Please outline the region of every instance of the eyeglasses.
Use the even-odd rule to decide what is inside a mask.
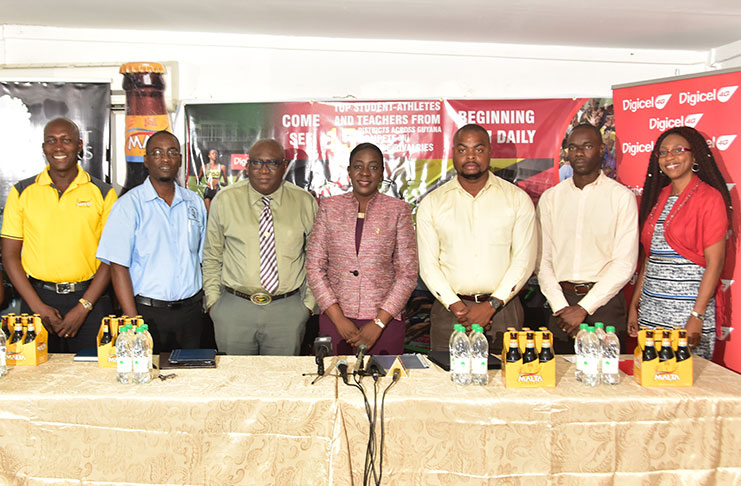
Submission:
[[[181,156],[181,152],[175,149],[171,149],[166,151],[159,149],[155,149],[150,152],[146,154],[155,159],[161,159],[166,155],[170,158],[176,158]]]
[[[676,147],[672,149],[667,151],[668,150],[660,150],[658,153],[659,158],[664,158],[671,154],[674,156],[678,156],[686,152],[692,152],[691,148],[685,147]]]
[[[261,160],[255,159],[253,160],[249,160],[250,168],[257,170],[263,167],[267,167],[271,171],[275,171],[283,164],[284,160]]]

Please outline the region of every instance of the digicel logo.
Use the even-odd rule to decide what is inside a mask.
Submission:
[[[686,126],[694,128],[699,122],[703,115],[702,113],[698,113],[679,117],[680,118],[670,118],[666,117],[662,119],[657,117],[649,119],[649,130],[655,130],[664,131],[670,128],[682,126]]]
[[[728,149],[735,139],[737,135],[733,134],[734,135],[728,135],[713,137],[709,140],[707,140],[707,143],[710,148],[716,148],[721,151],[724,151]]]
[[[651,153],[654,147],[654,141],[645,144],[625,142],[622,145],[622,153],[627,153],[633,156],[639,153]]]
[[[672,95],[673,94],[665,94],[645,99],[629,99],[623,100],[623,110],[635,113],[636,111],[648,108],[655,108],[660,110],[664,108],[667,104]]]
[[[702,92],[698,90],[694,92],[683,92],[679,94],[679,104],[689,104],[690,106],[694,106],[699,103],[703,103],[717,100],[723,103],[727,102],[733,95],[739,86],[727,86],[718,89],[714,89],[710,91]]]
[[[249,159],[248,154],[231,154],[231,159],[230,159],[232,167],[233,167],[237,165],[242,166],[240,167],[245,168],[247,164]]]

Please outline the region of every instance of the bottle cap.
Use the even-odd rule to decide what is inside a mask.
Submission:
[[[600,328],[604,329],[605,328],[604,323],[600,322],[596,322],[594,327],[596,328]]]
[[[148,331],[149,327],[148,328],[148,324],[143,324],[141,327],[146,331]]]
[[[587,328],[587,332],[592,333],[596,332],[594,327],[588,326]]]
[[[586,323],[582,323],[582,325],[581,323],[579,327],[581,331],[581,329],[586,329],[590,326]]]
[[[166,71],[164,66],[162,64],[154,62],[132,62],[121,65],[119,72],[121,74],[144,73],[150,73],[165,74]]]
[[[615,327],[613,326],[607,326],[606,328],[606,332],[609,333],[615,333]]]

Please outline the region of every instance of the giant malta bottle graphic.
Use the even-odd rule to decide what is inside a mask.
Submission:
[[[143,164],[146,143],[150,136],[160,130],[171,130],[164,98],[165,84],[163,78],[165,71],[164,66],[158,63],[137,62],[123,64],[119,72],[124,75],[123,88],[126,94],[126,113],[125,154],[127,170],[124,191],[142,183],[146,177],[146,171]]]

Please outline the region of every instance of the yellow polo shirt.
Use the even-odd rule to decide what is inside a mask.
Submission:
[[[23,241],[21,258],[22,266],[27,274],[37,279],[50,282],[76,282],[85,281],[93,277],[100,263],[95,256],[100,237],[111,208],[117,197],[112,187],[91,176],[78,166],[78,174],[64,193],[60,193],[51,180],[48,166],[42,173],[17,183],[10,190],[5,207],[0,237]]]

